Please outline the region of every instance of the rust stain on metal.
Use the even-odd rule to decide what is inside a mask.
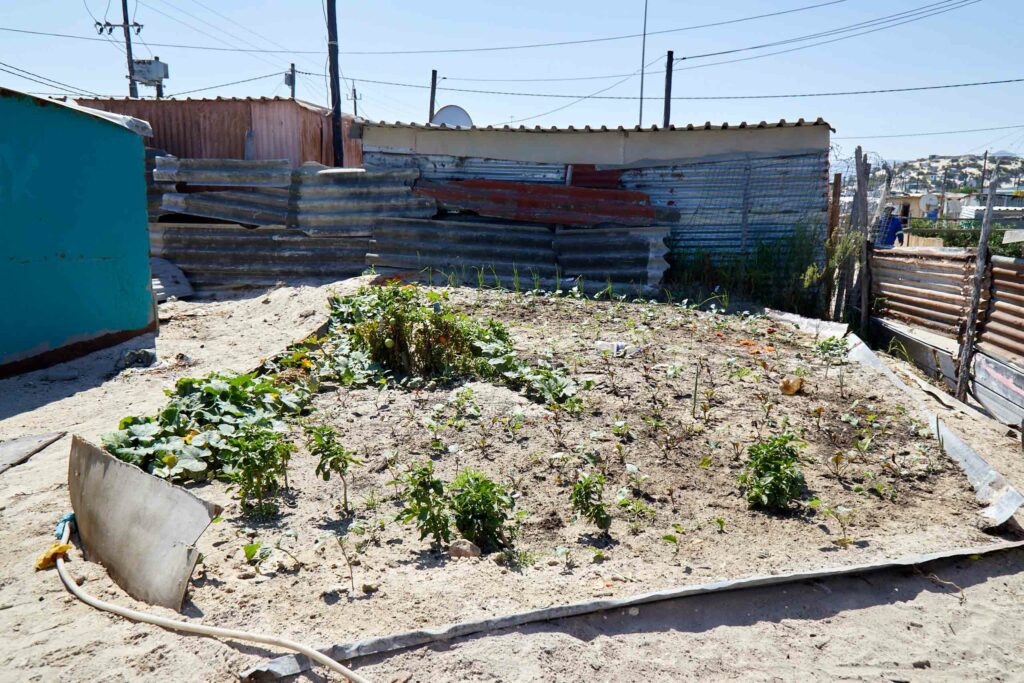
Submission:
[[[633,191],[585,188],[547,184],[513,182],[490,180],[467,180],[456,182],[434,182],[420,180],[413,189],[418,195],[435,199],[442,208],[471,211],[483,216],[531,222],[583,226],[614,224],[638,227],[654,225],[658,220],[671,221],[673,217],[664,215],[667,211],[678,216],[676,212],[655,207],[646,193]]]

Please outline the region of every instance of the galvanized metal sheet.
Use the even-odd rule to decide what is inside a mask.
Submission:
[[[199,555],[194,543],[222,509],[112,456],[76,435],[72,441],[68,470],[68,486],[75,517],[75,525],[87,559],[104,564],[114,581],[133,597],[148,603],[179,610],[193,569]]]
[[[309,236],[299,231],[286,228],[261,227],[251,229],[229,224],[175,223],[155,223],[150,225],[151,254],[168,259],[182,270],[196,289],[272,286],[282,281],[291,282],[303,281],[320,282],[336,280],[360,274],[365,268],[365,257],[369,241],[367,237],[336,236]]]
[[[154,180],[160,182],[179,182],[192,184],[231,187],[288,187],[291,182],[291,163],[286,159],[259,161],[232,159],[181,159],[171,156],[156,157],[153,174]]]
[[[563,273],[582,279],[583,287],[588,290],[598,290],[612,285],[612,293],[654,294],[658,292],[669,264],[665,257],[668,253],[666,242],[670,232],[669,227],[651,227],[635,228],[618,227],[614,228],[598,228],[558,229],[555,234],[554,245],[558,263]]]
[[[979,337],[982,347],[987,349],[993,356],[1024,369],[1024,260],[998,256],[993,256],[991,260],[991,285],[989,289],[991,300],[988,310],[988,319],[981,326]]]
[[[566,184],[566,165],[454,156],[404,153],[393,151],[363,149],[364,164],[367,169],[380,170],[416,169],[426,180],[484,179]]]
[[[1024,369],[1017,368],[985,353],[975,355],[972,390],[974,395],[991,414],[1002,423],[1019,427],[1024,425]]]

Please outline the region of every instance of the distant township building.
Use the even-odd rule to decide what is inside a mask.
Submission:
[[[143,134],[151,132],[146,122],[49,100],[0,87],[0,233],[0,302],[0,378],[66,360],[156,329],[157,324],[150,277]]]

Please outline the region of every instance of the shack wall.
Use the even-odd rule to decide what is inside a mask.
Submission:
[[[140,333],[155,326],[148,255],[146,186],[144,176],[145,153],[142,137],[118,125],[32,96],[0,89],[0,230],[2,234],[0,277],[3,323],[0,327],[0,376],[57,361]]]
[[[181,158],[204,159],[246,159],[246,135],[251,131],[249,158],[253,160],[288,159],[295,168],[305,162],[315,162],[334,167],[331,126],[328,110],[314,105],[284,98],[251,98],[247,99],[148,100],[130,99],[78,99],[81,105],[132,116],[149,122],[154,131],[149,145]],[[343,116],[345,167],[361,166],[362,161],[360,141],[349,137],[351,117]]]

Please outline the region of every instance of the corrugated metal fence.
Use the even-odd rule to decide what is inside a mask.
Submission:
[[[975,269],[975,255],[973,250],[957,249],[918,249],[877,250],[871,254],[871,279],[874,315],[921,327],[953,339],[959,338],[966,320],[969,307],[969,283]]]
[[[988,319],[981,328],[979,339],[979,349],[991,355],[1004,359],[1024,369],[1024,259],[1014,259],[1006,257],[994,256],[991,261],[991,298]]]
[[[623,189],[646,192],[655,206],[677,209],[681,217],[671,227],[669,245],[672,257],[691,257],[698,253],[705,253],[723,262],[749,253],[760,243],[784,244],[785,238],[799,235],[801,239],[815,240],[820,254],[824,256],[824,235],[828,206],[828,163],[827,152],[765,157],[707,158],[621,170],[620,182]],[[416,168],[429,180],[468,179],[473,178],[566,184],[570,176],[576,185],[578,180],[565,164],[558,164],[364,150],[364,162],[367,168],[380,169]]]

